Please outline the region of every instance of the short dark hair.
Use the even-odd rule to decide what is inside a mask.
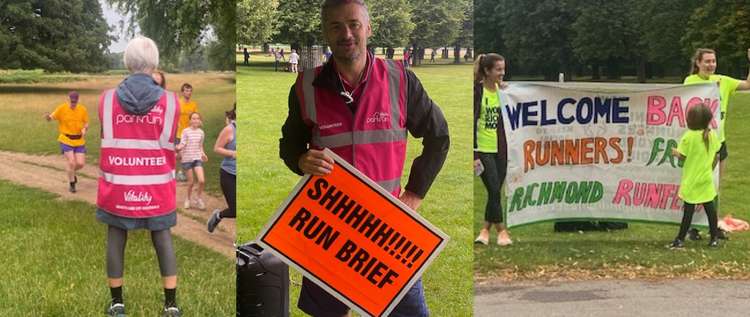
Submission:
[[[352,4],[356,4],[362,6],[365,10],[365,14],[369,22],[370,17],[369,16],[369,12],[367,6],[363,0],[325,0],[321,7],[321,18],[322,26],[325,27],[325,11],[343,5]]]
[[[192,85],[188,84],[190,83],[185,83],[181,86],[181,90],[179,91],[185,91],[183,90],[190,88],[188,89],[193,89]]]

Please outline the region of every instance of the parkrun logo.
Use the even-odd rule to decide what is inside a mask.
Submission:
[[[160,106],[156,106],[150,111],[157,114],[162,114],[164,111],[162,107]]]
[[[142,116],[135,115],[129,114],[118,114],[116,117],[116,124],[120,124],[125,123],[130,124],[132,123],[141,124],[145,123],[153,125],[161,125],[163,122],[162,118],[157,116],[152,116],[150,112],[149,114]],[[152,112],[156,112],[153,109]]]
[[[140,192],[136,193],[133,189],[128,191],[124,193],[124,198],[125,202],[145,202],[149,206],[152,200],[152,196],[147,192]]]
[[[387,122],[389,119],[389,114],[385,112],[375,112],[368,117],[366,121],[368,123],[380,123]]]

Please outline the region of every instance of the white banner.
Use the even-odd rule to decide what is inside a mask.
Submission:
[[[687,128],[686,119],[687,109],[701,102],[709,105],[715,115],[710,127],[716,131],[719,126],[719,90],[716,84],[680,86],[658,90],[621,92],[576,90],[536,84],[513,83],[501,92],[502,114],[508,146],[508,171],[506,179],[507,204],[505,209],[508,227],[550,220],[576,220],[599,219],[672,223],[680,223],[682,215],[682,202],[677,195],[681,177],[681,163],[670,154]],[[692,223],[706,226],[707,220],[702,208],[697,208]],[[718,190],[718,167],[714,172],[714,180]]]

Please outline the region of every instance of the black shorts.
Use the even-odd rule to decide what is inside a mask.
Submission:
[[[727,145],[726,147],[726,142],[722,142],[721,146],[718,152],[720,161],[724,161],[728,156]]]

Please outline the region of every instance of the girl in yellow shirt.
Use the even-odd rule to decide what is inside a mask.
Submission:
[[[718,236],[719,232],[717,224],[718,220],[714,202],[716,192],[713,177],[713,170],[718,161],[718,154],[721,144],[715,133],[709,129],[709,124],[713,117],[710,108],[703,103],[690,109],[687,115],[687,123],[689,130],[684,133],[677,148],[673,150],[672,154],[684,160],[681,182],[678,194],[684,204],[684,212],[679,232],[674,241],[670,244],[670,248],[681,248],[691,222],[696,205],[703,205],[708,219],[710,230],[710,247],[718,247]]]

